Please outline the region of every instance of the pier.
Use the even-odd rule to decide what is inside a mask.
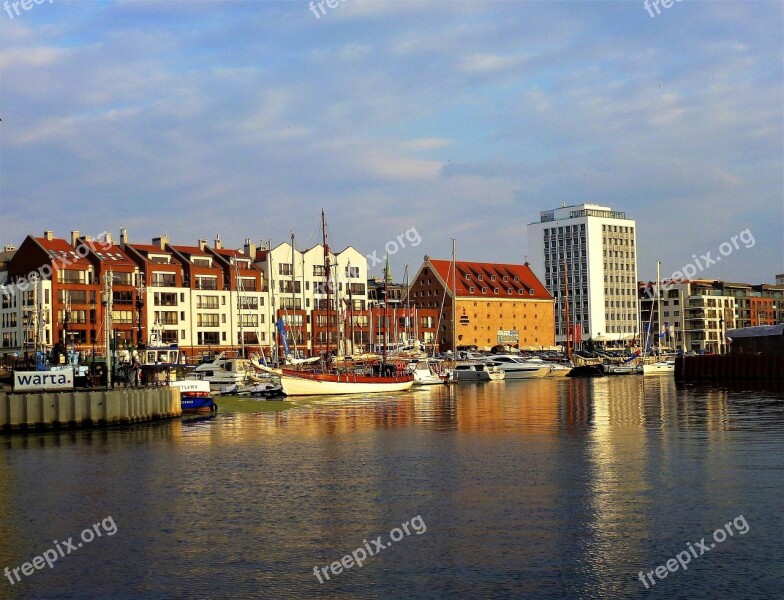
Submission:
[[[182,414],[179,390],[174,388],[145,388],[135,389],[33,393],[0,393],[0,432],[4,432],[70,428],[95,427],[177,418]]]
[[[784,380],[784,354],[731,354],[729,355],[708,355],[679,357],[676,359],[675,374],[676,379],[683,380],[738,380],[743,379],[766,380]]]

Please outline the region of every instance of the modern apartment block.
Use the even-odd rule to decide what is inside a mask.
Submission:
[[[582,340],[615,344],[632,342],[638,335],[638,313],[636,224],[623,213],[594,203],[561,207],[541,212],[539,221],[528,224],[528,260],[535,274],[543,283],[556,302],[555,321],[556,342],[563,344],[566,340],[566,321],[567,313],[573,341],[579,335]]]
[[[682,281],[662,281],[661,286],[661,318],[658,314],[655,282],[639,283],[642,330],[647,332],[649,323],[653,337],[664,334],[660,339],[662,346],[677,350],[721,353],[726,351],[726,331],[730,329],[761,325],[770,325],[784,322],[784,285],[734,283],[717,280],[686,280]]]
[[[318,245],[300,253],[285,243],[271,250],[268,245],[258,247],[247,238],[243,249],[225,249],[218,235],[211,247],[204,238],[194,246],[174,244],[163,234],[148,244],[130,243],[123,227],[118,241],[109,235],[96,241],[73,230],[70,241],[56,237],[48,230],[43,237],[28,236],[18,249],[3,253],[5,268],[0,275],[2,302],[0,309],[0,354],[24,354],[62,344],[87,353],[104,348],[106,322],[119,349],[147,343],[152,326],[161,334],[163,344],[177,344],[191,356],[244,347],[249,352],[270,352],[283,346],[282,330],[291,349],[307,355],[325,351],[328,334],[333,349],[353,331],[356,344],[369,343],[367,304],[367,258],[351,246],[338,253],[330,253],[331,277],[327,278],[323,246]],[[332,306],[325,305],[329,289]]]

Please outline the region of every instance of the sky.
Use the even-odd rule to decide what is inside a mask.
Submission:
[[[294,232],[299,249],[320,243],[321,209],[326,211],[330,245],[381,257],[389,250],[392,276],[401,281],[405,263],[415,273],[425,255],[448,259],[454,237],[459,260],[519,263],[529,254],[526,226],[548,208],[589,202],[610,206],[637,221],[639,279],[653,280],[660,259],[663,277],[692,263],[701,277],[761,283],[784,271],[784,3],[777,1],[680,1],[647,9],[642,1],[331,0],[320,7],[305,0],[239,2],[38,0],[27,7],[4,3],[0,24],[0,244],[20,244],[27,234],[41,235],[46,228],[67,239],[73,229],[92,236],[126,226],[131,242],[144,243],[163,233],[181,245],[220,235],[225,246],[241,246],[246,238],[282,243]],[[370,259],[369,271],[380,276],[383,263]]]

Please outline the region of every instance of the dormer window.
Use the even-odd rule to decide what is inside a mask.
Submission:
[[[477,279],[480,281],[484,280],[483,279],[483,274],[482,276],[481,274],[477,276]]]
[[[495,281],[496,280],[496,276],[495,275],[491,275],[491,281]]]
[[[515,282],[519,282],[519,276],[515,276],[514,279]]]
[[[204,267],[211,267],[211,259],[207,257],[195,257],[191,259],[195,266]]]
[[[465,276],[466,280],[470,280],[471,278],[470,274],[468,273],[466,273]]]
[[[508,281],[508,276],[504,275],[503,277],[503,281],[506,282]]]
[[[469,293],[474,293],[475,289],[473,286],[470,286],[469,289]]]

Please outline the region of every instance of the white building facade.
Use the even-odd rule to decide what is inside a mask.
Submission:
[[[533,271],[556,300],[556,343],[566,342],[566,310],[572,334],[569,339],[575,340],[575,325],[580,330],[576,333],[583,339],[613,345],[630,343],[639,337],[637,273],[636,223],[622,212],[615,211],[608,207],[592,204],[580,204],[540,212],[540,221],[528,224],[528,260]]]

